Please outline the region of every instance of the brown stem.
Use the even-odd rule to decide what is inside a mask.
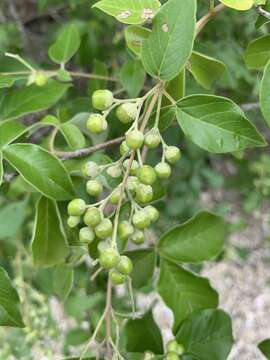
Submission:
[[[198,35],[208,22],[220,12],[227,7],[223,4],[221,4],[217,6],[209,12],[198,21],[196,25],[196,34]]]
[[[105,318],[106,328],[106,341],[107,355],[108,359],[112,359],[112,354],[110,341],[111,339],[111,311],[112,291],[112,285],[110,279],[108,279],[107,289],[106,304],[106,314]]]

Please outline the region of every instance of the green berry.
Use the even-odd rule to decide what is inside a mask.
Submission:
[[[108,219],[103,219],[100,223],[95,229],[96,236],[102,239],[108,238],[108,237],[112,235],[113,230],[113,226],[111,221]]]
[[[138,130],[134,130],[130,132],[126,135],[126,140],[127,146],[131,149],[137,149],[141,148],[144,142],[144,137],[143,133]]]
[[[166,148],[165,153],[165,157],[168,162],[172,164],[176,163],[181,157],[181,153],[180,149],[175,146],[170,146]]]
[[[116,270],[120,273],[124,275],[128,275],[132,272],[133,268],[133,265],[131,260],[126,256],[121,256],[119,261],[117,265],[116,266]]]
[[[121,285],[125,283],[126,281],[126,276],[116,271],[112,271],[110,274],[110,277],[112,284],[118,286],[116,285]]]
[[[75,228],[80,222],[80,220],[81,220],[79,216],[69,216],[67,221],[67,225],[71,228]]]
[[[132,221],[136,229],[143,230],[150,226],[151,221],[149,216],[147,212],[145,210],[141,210],[137,212],[133,215]]]
[[[180,360],[180,359],[177,353],[175,352],[168,352],[166,356],[166,360]]]
[[[102,219],[102,215],[99,209],[98,209],[94,207],[88,209],[84,217],[84,222],[86,225],[94,228],[95,227],[100,223]]]
[[[134,230],[133,226],[127,221],[124,221],[119,224],[118,231],[119,238],[123,240],[126,240],[133,234]]]
[[[145,136],[145,145],[149,148],[154,148],[158,147],[161,141],[160,135],[158,130],[156,129],[151,129]]]
[[[126,141],[123,141],[120,146],[120,153],[122,156],[126,154],[130,151],[130,149],[127,145]]]
[[[153,197],[153,190],[151,186],[150,185],[140,184],[139,184],[136,190],[136,199],[139,203],[144,204],[148,203],[148,202],[152,201]]]
[[[144,353],[144,357],[143,360],[150,360],[155,359],[155,356],[152,352],[148,351]]]
[[[95,234],[93,230],[91,228],[87,227],[84,227],[80,229],[79,236],[80,242],[84,244],[88,244],[92,242],[95,238]]]
[[[131,192],[131,193],[135,193],[137,186],[138,188],[139,182],[138,178],[134,176],[130,176],[129,178],[128,176],[127,183],[127,190]]]
[[[89,180],[86,185],[86,190],[89,195],[97,197],[102,193],[103,189],[103,185],[97,180]]]
[[[138,230],[134,230],[136,231],[131,235],[130,240],[135,244],[140,245],[144,243],[145,239],[145,237],[143,231]]]
[[[42,72],[38,72],[35,76],[35,80],[34,80],[36,85],[40,87],[42,87],[46,85],[48,81],[48,78],[46,74]]]
[[[97,247],[100,254],[104,252],[106,250],[110,248],[110,246],[109,242],[108,242],[105,240],[99,242]]]
[[[86,204],[84,200],[80,199],[73,199],[68,205],[68,214],[72,216],[79,216],[83,215],[86,209]]]
[[[168,352],[174,352],[178,353],[178,342],[175,340],[171,340],[167,343],[166,348]]]
[[[154,206],[150,205],[144,208],[146,209],[144,209],[148,214],[150,218],[152,223],[155,223],[159,218],[159,212]]]
[[[91,114],[87,121],[87,125],[86,123],[87,128],[91,133],[95,134],[99,134],[106,130],[108,126],[106,119],[101,115],[99,114]]]
[[[148,185],[153,185],[154,181],[155,182],[157,178],[157,176],[155,171],[151,166],[145,165],[140,168],[139,168],[137,172],[137,176],[141,183]]]
[[[182,344],[178,344],[177,352],[179,356],[180,355],[184,354],[185,350],[184,346]]]
[[[171,169],[170,165],[164,162],[160,162],[155,166],[155,170],[158,177],[162,179],[166,179],[170,177],[171,175]]]
[[[119,165],[115,165],[110,167],[107,169],[107,174],[113,178],[117,178],[121,177],[122,173],[122,170],[120,166]]]
[[[120,258],[119,254],[118,253],[115,249],[111,248],[107,248],[100,254],[99,258],[99,262],[102,267],[106,269],[110,269],[114,268],[117,264]]]
[[[136,175],[137,171],[139,167],[138,161],[134,160],[133,161],[130,168],[130,174],[132,175]],[[126,159],[123,163],[123,166],[126,170],[129,167],[130,159]]]
[[[119,202],[121,197],[121,193],[122,193],[120,186],[119,188],[116,188],[111,194],[110,201],[113,205],[117,205]]]
[[[92,103],[94,108],[102,111],[106,110],[110,107],[111,107],[114,101],[114,97],[112,92],[108,90],[98,90],[94,92],[92,96]]]
[[[117,108],[116,114],[121,123],[127,124],[132,122],[136,119],[138,111],[137,105],[133,103],[124,103]]]
[[[86,162],[83,166],[81,171],[83,176],[86,177],[96,178],[99,174],[99,168],[98,164],[92,161]]]

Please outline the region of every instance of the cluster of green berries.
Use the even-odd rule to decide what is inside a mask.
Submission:
[[[184,347],[175,340],[172,340],[168,342],[166,348],[167,352],[166,356],[166,360],[180,360],[185,351]]]
[[[131,274],[133,267],[132,261],[126,255],[120,256],[118,251],[113,248],[109,247],[102,251],[99,257],[99,263],[101,267],[105,269],[110,271],[110,279],[113,285],[121,285],[125,283],[127,279],[127,277]]]

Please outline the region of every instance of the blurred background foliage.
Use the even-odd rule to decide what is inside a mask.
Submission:
[[[97,322],[104,306],[104,299],[101,291],[105,286],[101,278],[95,286],[90,285],[87,264],[79,263],[74,274],[74,285],[70,295],[64,305],[64,311],[56,299],[64,299],[65,289],[61,292],[53,280],[52,270],[61,273],[61,269],[32,271],[31,258],[25,250],[31,239],[31,231],[33,224],[36,195],[27,194],[25,184],[19,177],[0,188],[0,262],[10,273],[20,290],[30,326],[22,330],[0,330],[0,359],[7,360],[55,359],[56,353],[68,356],[74,354],[80,345],[86,341]],[[89,72],[108,73],[116,77],[121,68],[132,56],[126,48],[122,25],[97,10],[91,10],[92,0],[2,0],[0,7],[0,72],[18,70],[21,66],[3,55],[6,51],[20,54],[39,67],[45,69],[53,69],[53,64],[48,60],[47,49],[64,27],[72,22],[78,28],[82,41],[80,50],[69,66],[70,70]],[[158,204],[162,213],[161,220],[153,236],[157,236],[175,222],[180,222],[187,219],[204,205],[226,216],[236,205],[246,215],[260,208],[264,202],[269,202],[270,190],[270,157],[265,149],[250,150],[243,154],[215,156],[210,155],[184,139],[180,132],[172,128],[166,131],[166,137],[183,149],[183,159],[177,166],[167,191],[167,197]],[[223,61],[227,68],[225,73],[210,92],[229,97],[242,106],[251,120],[255,122],[269,140],[270,136],[258,108],[258,89],[261,73],[247,70],[243,58],[243,53],[251,39],[268,32],[269,25],[265,25],[258,32],[255,28],[256,14],[254,10],[242,13],[226,9],[217,18],[208,24],[197,40],[195,47],[198,51]],[[98,87],[106,86],[104,82],[96,81],[77,80],[66,98],[62,101],[58,110],[63,120],[69,119],[78,113],[89,112],[91,92]],[[207,92],[187,74],[187,93]],[[111,119],[111,136],[115,137],[123,133],[124,129]],[[198,0],[198,17],[207,12],[208,0]],[[232,231],[245,225],[245,216],[239,216],[236,223],[232,225]],[[112,158],[118,153],[118,149],[110,149],[109,154]],[[123,300],[118,310],[125,310],[126,304]],[[159,154],[151,154],[153,163]],[[32,117],[26,117],[24,121],[33,122]],[[143,291],[147,293],[152,289],[146,286]],[[233,196],[226,196],[227,192]]]

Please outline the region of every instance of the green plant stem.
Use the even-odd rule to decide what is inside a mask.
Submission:
[[[112,358],[111,349],[111,345],[110,341],[111,337],[111,321],[112,303],[111,305],[112,297],[112,285],[110,279],[108,279],[107,289],[106,304],[106,314],[105,318],[106,326],[106,344],[108,360]]]

